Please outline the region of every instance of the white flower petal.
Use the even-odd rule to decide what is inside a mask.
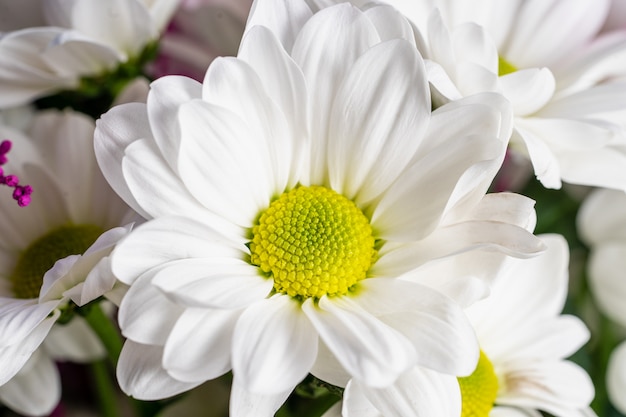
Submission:
[[[118,313],[118,321],[123,335],[132,341],[140,343],[164,345],[171,330],[184,310],[181,306],[175,304],[150,283],[158,269],[154,269],[140,276],[131,286],[122,301]]]
[[[269,295],[273,287],[273,280],[262,277],[257,267],[253,266],[242,260],[234,258],[207,258],[198,259],[186,259],[176,262],[170,262],[159,271],[155,276],[152,283],[169,297],[177,303],[190,307],[200,307],[222,309],[233,309],[245,307]]]
[[[131,284],[138,276],[154,267],[173,261],[181,259],[213,257],[221,258],[244,259],[248,252],[244,241],[238,241],[220,233],[207,225],[188,218],[178,217],[162,217],[142,224],[118,244],[112,255],[112,271],[118,279],[127,284]]]
[[[246,389],[254,393],[271,394],[278,394],[294,388],[309,372],[317,355],[318,341],[317,333],[307,317],[301,310],[300,304],[287,295],[277,295],[269,299],[261,301],[247,308],[241,316],[236,325],[233,340],[233,373],[236,380]]]
[[[347,74],[336,95],[330,118],[328,145],[328,165],[330,185],[333,189],[360,204],[366,204],[384,192],[403,170],[413,156],[427,127],[431,106],[423,63],[414,46],[403,40],[393,40],[373,46],[357,60]]]
[[[439,228],[424,239],[420,241],[408,244],[404,244],[389,251],[383,251],[379,252],[380,257],[372,267],[371,274],[375,276],[389,276],[403,274],[428,262],[441,258],[447,257],[474,250],[482,249],[496,250],[511,256],[526,258],[534,256],[545,250],[545,245],[536,237],[523,228],[509,224],[491,221],[467,221]]]
[[[167,398],[189,390],[199,385],[199,382],[189,383],[178,381],[167,374],[161,364],[163,348],[159,346],[143,345],[127,340],[122,349],[117,368],[117,379],[122,390],[129,396],[142,400],[149,401]]]
[[[146,112],[146,106],[141,103],[129,103],[112,108],[97,120],[94,135],[94,145],[96,157],[100,168],[110,185],[123,200],[136,211],[146,218],[150,217],[147,213],[137,202],[127,184],[123,174],[122,165],[125,149],[134,141],[143,138],[151,138],[152,134]]]
[[[534,68],[530,69],[520,70],[503,76],[499,78],[503,94],[507,99],[511,101],[516,116],[526,116],[536,112],[549,101],[554,94],[556,81],[549,69],[545,68]]]
[[[400,13],[397,9],[386,4],[382,4],[370,3],[361,8],[376,28],[382,42],[389,40],[396,39],[403,39],[411,43],[412,47],[416,47],[415,36],[412,26],[405,16]]]
[[[34,353],[21,371],[17,374],[8,382],[0,387],[0,400],[2,403],[18,413],[26,415],[47,415],[51,413],[58,404],[61,397],[61,383],[59,373],[55,364],[51,359],[40,350]]]
[[[293,48],[292,57],[303,71],[311,99],[309,120],[312,138],[310,183],[323,184],[326,174],[326,145],[332,106],[339,86],[353,64],[363,52],[380,40],[375,27],[362,12],[349,4],[340,4],[320,11],[309,20],[299,33]]]
[[[513,28],[509,30],[510,37],[503,56],[518,67],[531,67],[548,66],[557,63],[569,54],[584,46],[597,32],[605,19],[611,0],[602,0],[593,2],[585,1],[568,2],[564,3],[559,1],[537,1],[523,2],[515,18],[515,23]]]
[[[379,389],[369,387],[352,380],[353,389],[362,390],[366,398],[385,416],[444,416],[451,417],[461,415],[461,394],[457,378],[453,376],[441,374],[421,368],[415,367],[404,374],[390,387]],[[350,403],[345,400],[347,409],[351,408]],[[351,389],[350,383],[346,391]]]
[[[307,91],[303,74],[291,57],[283,48],[279,41],[269,29],[261,26],[251,27],[248,35],[244,37],[241,43],[238,58],[248,63],[255,71],[263,82],[267,94],[279,106],[289,127],[292,155],[286,154],[288,149],[280,149],[276,147],[275,151],[286,152],[282,157],[291,161],[291,172],[288,185],[290,188],[300,177],[300,172],[308,172],[308,162],[304,157],[308,148],[308,110]]]
[[[411,341],[417,353],[417,364],[432,369],[452,375],[468,375],[474,371],[479,354],[477,341],[473,329],[461,308],[449,298],[431,289],[418,284],[397,279],[382,278],[362,280],[359,284],[359,294],[354,301],[365,310],[376,316],[383,322],[399,332]]]
[[[255,155],[254,161],[259,164],[249,167],[254,174],[247,174],[249,182],[254,177],[264,178],[259,172],[267,172],[270,176],[268,181],[276,192],[282,192],[290,182],[293,186],[293,179],[289,175],[292,169],[292,160],[294,139],[289,131],[284,115],[268,94],[267,89],[255,68],[238,58],[217,58],[209,67],[203,85],[203,100],[229,110],[240,118],[238,123],[247,125],[253,134],[250,141],[237,137],[237,146],[241,146],[239,152],[246,150]],[[181,123],[185,134],[184,126],[188,123],[182,119],[185,107],[181,107]],[[243,165],[237,168],[241,171],[249,166]],[[264,189],[255,183],[254,187]],[[219,130],[215,136],[221,136]],[[235,138],[229,138],[232,142]]]
[[[626,413],[626,396],[624,396],[624,392],[626,392],[626,342],[622,342],[612,353],[608,363],[606,381],[609,397],[613,405],[622,413]]]
[[[63,32],[56,37],[51,44],[41,55],[46,64],[60,76],[67,77],[75,77],[86,74],[97,74],[104,71],[114,69],[120,62],[125,60],[126,56],[110,46],[99,42],[95,42],[93,38],[89,38],[80,33],[68,30]]]
[[[293,0],[288,2],[276,0],[258,0],[253,2],[249,15],[244,35],[253,28],[258,25],[268,27],[282,43],[287,52],[290,52],[297,36],[303,25],[312,17],[312,11],[305,1],[301,0]]]
[[[34,328],[17,343],[0,347],[0,386],[3,385],[18,373],[34,352],[43,342],[54,324],[60,315],[60,310],[55,310],[52,315],[40,322],[38,326]]]
[[[99,39],[120,50],[132,55],[138,54],[148,41],[156,36],[156,30],[151,26],[152,21],[145,6],[142,1],[112,0],[105,2],[95,0],[83,0],[75,2],[72,11],[72,26],[77,30],[94,39]]]
[[[573,415],[575,410],[582,409],[589,405],[594,396],[594,388],[593,383],[586,372],[580,367],[572,362],[566,361],[554,362],[541,362],[525,363],[521,369],[506,369],[508,386],[506,391],[499,394],[497,400],[499,404],[516,406],[544,410],[552,414],[566,416]]]
[[[201,98],[202,90],[201,84],[190,78],[179,76],[164,76],[151,83],[147,101],[147,111],[149,126],[152,130],[156,142],[163,156],[174,171],[178,169],[178,151],[180,143],[180,127],[178,117],[178,110],[181,105],[191,100]],[[148,138],[153,136],[139,136],[143,138]]]
[[[236,322],[240,315],[240,311],[226,310],[186,309],[174,326],[165,344],[163,355],[163,366],[172,377],[185,382],[202,382],[219,377],[231,369],[231,359],[232,337]]]
[[[498,158],[500,153],[490,141],[478,136],[460,138],[462,144],[455,148],[445,145],[435,149],[407,168],[401,177],[389,187],[372,215],[372,226],[379,231],[381,238],[388,240],[410,241],[423,238],[435,230],[459,178],[475,164]],[[435,181],[438,185],[435,191],[432,186]]]
[[[258,138],[242,119],[227,109],[199,100],[194,100],[181,106],[179,112],[181,127],[181,140],[179,152],[179,170],[182,181],[185,185],[202,204],[214,213],[242,227],[251,227],[260,210],[266,208],[275,192],[283,192],[274,188],[271,165],[264,150],[264,142]]]
[[[400,333],[382,322],[346,297],[338,297],[332,298],[322,297],[316,306],[310,298],[303,303],[302,308],[315,327],[321,338],[352,377],[370,386],[379,387],[389,386],[402,373],[407,370],[415,363],[416,355],[414,346]]]
[[[542,417],[543,415],[539,412],[535,410],[527,409],[523,409],[501,406],[496,406],[489,412],[489,417]]]
[[[1,298],[0,301],[0,347],[7,347],[19,343],[41,325],[61,302],[61,300],[53,300],[39,304],[36,299]]]
[[[276,412],[289,396],[293,392],[291,388],[282,392],[271,394],[264,394],[254,393],[247,390],[238,381],[235,376],[232,386],[230,396],[230,417],[269,417],[274,416]]]

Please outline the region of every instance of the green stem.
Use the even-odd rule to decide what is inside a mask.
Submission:
[[[92,376],[95,384],[101,415],[103,417],[119,417],[119,411],[117,406],[116,393],[117,392],[115,387],[112,383],[110,369],[106,360],[100,360],[90,364]]]
[[[123,343],[121,336],[118,329],[109,317],[107,317],[98,303],[94,303],[87,308],[83,316],[104,346],[107,352],[112,365],[116,368]]]

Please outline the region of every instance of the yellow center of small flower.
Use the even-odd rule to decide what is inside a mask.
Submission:
[[[100,227],[93,225],[67,225],[56,229],[39,238],[21,253],[15,268],[9,278],[15,297],[25,299],[38,297],[45,273],[52,268],[56,261],[70,255],[83,254],[100,235],[103,231]]]
[[[498,70],[499,76],[501,76],[509,74],[517,71],[519,69],[512,64],[500,56],[499,55],[498,64]]]
[[[481,351],[478,363],[476,369],[470,376],[458,378],[462,397],[462,412],[461,417],[488,417],[496,399],[498,388],[498,380],[491,362],[485,354]]]
[[[376,257],[375,241],[369,220],[355,204],[343,196],[327,188],[320,186],[301,186],[283,194],[277,199],[261,214],[258,224],[252,228],[253,239],[250,244],[251,262],[273,278],[275,291],[299,298],[345,295],[356,282],[363,279]]]

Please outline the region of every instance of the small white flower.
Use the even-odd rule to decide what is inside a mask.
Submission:
[[[157,40],[178,4],[178,0],[48,0],[29,4],[30,8],[25,8],[23,3],[10,0],[0,0],[0,10],[7,18],[0,20],[0,80],[0,108],[12,107],[64,89],[72,89],[78,87],[81,77],[100,75],[133,58],[137,58],[147,45]],[[33,20],[26,19],[22,10],[29,10]],[[15,27],[16,20],[25,26]],[[14,20],[9,17],[14,15],[19,16]]]
[[[500,1],[496,0],[464,1],[388,0],[412,19],[418,31],[418,46],[429,62],[429,80],[433,86],[435,102],[444,102],[483,91],[498,91],[511,101],[515,117],[511,148],[530,158],[538,179],[548,188],[561,188],[561,181],[626,190],[626,138],[625,121],[626,107],[623,98],[626,94],[626,31],[599,34],[608,12],[610,0],[586,0],[567,2],[556,0]]]
[[[454,268],[455,263],[470,264],[461,254],[476,249],[527,256],[540,252],[544,246],[523,227],[533,215],[532,203],[519,195],[484,195],[504,156],[511,121],[508,105],[498,94],[486,94],[457,101],[432,112],[424,65],[411,38],[386,37],[385,28],[409,23],[387,6],[373,7],[365,13],[345,3],[314,14],[303,0],[256,2],[237,58],[219,58],[209,66],[203,85],[185,77],[165,77],[153,82],[146,104],[130,104],[113,108],[98,121],[95,137],[98,160],[111,185],[133,207],[150,220],[125,238],[112,254],[114,274],[131,287],[120,305],[119,322],[126,340],[117,369],[123,391],[142,399],[169,397],[233,370],[231,415],[271,416],[308,372],[328,374],[327,356],[358,381],[371,387],[386,387],[416,363],[453,375],[471,373],[477,358],[475,339],[459,305],[443,293],[466,300],[483,295],[485,284],[470,272]],[[443,265],[441,275],[427,274],[433,264]],[[440,289],[426,282],[438,278]]]
[[[34,115],[32,128],[26,133],[1,125],[0,135],[11,138],[14,147],[7,156],[10,161],[2,167],[27,180],[34,190],[31,203],[26,207],[19,207],[10,197],[7,187],[1,188],[0,209],[0,308],[0,400],[17,411],[29,415],[47,415],[56,405],[60,395],[60,383],[53,360],[87,361],[103,355],[103,348],[81,317],[76,316],[67,325],[56,324],[71,299],[80,306],[112,290],[117,282],[111,272],[108,257],[115,243],[130,230],[130,226],[119,227],[132,220],[133,213],[112,191],[99,171],[93,151],[94,121],[78,113],[49,111]]]

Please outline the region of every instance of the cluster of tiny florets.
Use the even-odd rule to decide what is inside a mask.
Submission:
[[[318,186],[296,188],[282,195],[269,206],[262,214],[257,225],[253,229],[253,238],[250,245],[251,253],[251,263],[258,265],[263,272],[272,276],[275,290],[293,297],[306,298],[346,294],[357,281],[364,278],[376,255],[375,242],[369,220],[355,204],[343,196],[327,188]]]

